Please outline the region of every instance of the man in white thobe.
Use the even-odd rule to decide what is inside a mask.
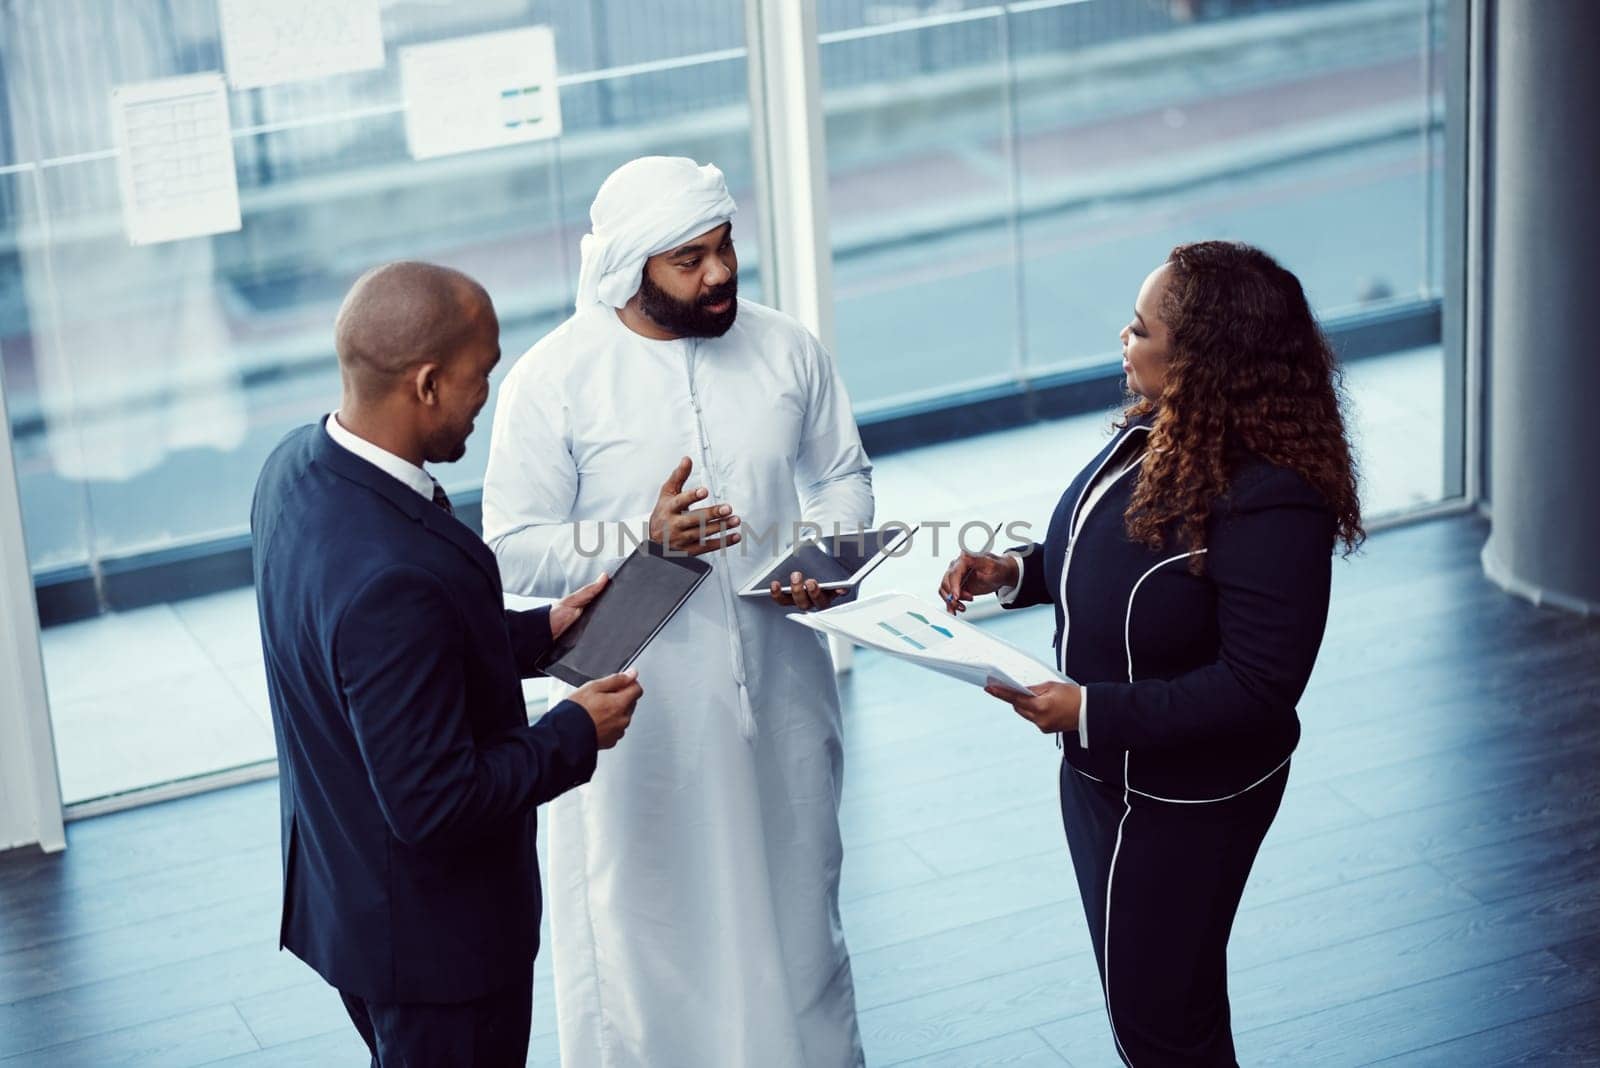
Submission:
[[[586,786],[549,805],[548,890],[562,1061],[577,1068],[846,1068],[862,1063],[851,971],[838,911],[842,753],[839,702],[825,642],[785,614],[828,604],[810,581],[766,599],[737,597],[735,592],[808,521],[827,534],[869,526],[874,508],[870,471],[843,385],[827,350],[792,317],[738,298],[731,221],[735,208],[717,168],[680,158],[648,157],[624,165],[604,182],[590,211],[594,230],[584,238],[576,314],[522,357],[501,385],[483,497],[484,528],[509,592],[558,597],[613,569],[648,528],[651,538],[701,556],[714,570],[635,664],[650,693],[633,722],[634,742]]]

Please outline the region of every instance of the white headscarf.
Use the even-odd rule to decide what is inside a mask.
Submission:
[[[646,258],[675,247],[730,220],[737,210],[720,170],[713,164],[700,165],[685,157],[644,156],[621,166],[603,182],[590,209],[592,232],[583,236],[576,308],[580,311],[598,302],[620,309],[638,290]]]

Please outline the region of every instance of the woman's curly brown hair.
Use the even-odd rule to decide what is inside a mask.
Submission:
[[[1331,347],[1316,322],[1297,278],[1260,249],[1236,242],[1206,241],[1176,246],[1169,255],[1170,278],[1160,313],[1171,334],[1164,385],[1158,402],[1142,398],[1126,408],[1118,425],[1154,413],[1147,455],[1126,515],[1127,532],[1132,539],[1160,549],[1170,538],[1187,551],[1205,547],[1205,524],[1214,503],[1226,493],[1234,467],[1250,453],[1298,473],[1317,490],[1335,516],[1337,534],[1348,556],[1365,538],[1358,499],[1356,470],[1344,428],[1341,376]],[[1203,558],[1197,555],[1191,561],[1198,571]]]

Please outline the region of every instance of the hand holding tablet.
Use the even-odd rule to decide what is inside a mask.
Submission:
[[[918,528],[898,524],[877,529],[800,541],[758,569],[738,592],[742,597],[772,597],[774,592],[794,598],[792,583],[797,572],[807,582],[800,596],[809,600],[811,588],[830,595],[855,590],[866,576],[886,559],[901,552]]]
[[[644,544],[627,557],[572,625],[560,636],[544,669],[546,674],[576,687],[625,671],[711,572],[711,566],[693,557],[668,554],[654,542]]]

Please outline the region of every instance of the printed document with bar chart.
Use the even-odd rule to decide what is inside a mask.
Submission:
[[[888,592],[818,613],[790,613],[795,622],[978,686],[992,679],[1018,691],[1047,682],[1072,681],[1020,650],[985,631],[943,611],[937,604],[897,592]]]

